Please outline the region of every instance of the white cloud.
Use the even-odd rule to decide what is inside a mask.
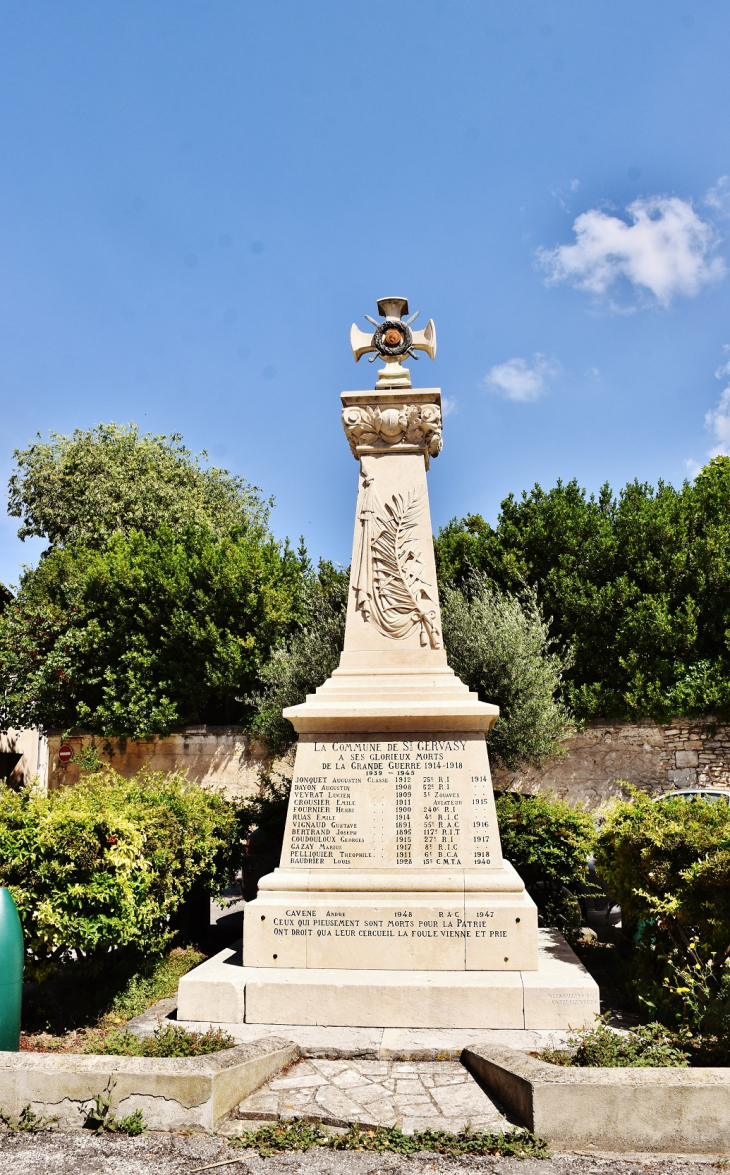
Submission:
[[[716,443],[709,453],[710,457],[721,455],[730,455],[730,381],[720,394],[717,405],[705,415],[705,426],[714,436]],[[723,379],[730,377],[730,358],[715,371],[716,378]],[[724,350],[730,357],[730,345],[725,345]]]
[[[728,360],[717,368],[715,374],[716,378],[721,380],[726,376],[730,376],[730,358],[729,356]],[[730,344],[725,344],[723,350],[730,356]]]
[[[684,463],[690,477],[694,479],[699,474],[703,468],[701,464],[690,458],[685,458]]]
[[[486,387],[503,395],[510,400],[521,402],[531,402],[537,400],[546,389],[547,382],[558,373],[559,367],[554,361],[548,361],[542,353],[535,353],[531,363],[522,358],[512,358],[504,363],[492,366],[484,381]]]
[[[730,215],[730,176],[725,175],[719,178],[717,182],[707,193],[705,197],[704,203],[709,206],[715,209],[724,216]]]
[[[620,278],[626,278],[639,294],[652,293],[661,305],[668,306],[676,295],[695,296],[705,284],[721,279],[727,270],[724,261],[711,255],[719,239],[714,227],[698,215],[690,202],[674,197],[653,197],[634,201],[627,209],[631,223],[598,209],[592,209],[578,216],[574,223],[575,243],[537,251],[540,262],[547,271],[549,284],[567,280],[577,288],[602,296]]]
[[[445,418],[450,415],[455,414],[458,410],[456,398],[447,396],[443,396],[441,402],[442,416]]]

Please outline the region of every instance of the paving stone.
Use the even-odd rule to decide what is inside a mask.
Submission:
[[[351,1087],[364,1085],[365,1080],[362,1074],[349,1068],[348,1070],[332,1077],[331,1083],[337,1087],[343,1089],[347,1089]]]
[[[352,1069],[367,1076],[387,1076],[389,1072],[390,1063],[386,1061],[354,1060],[348,1063]]]
[[[391,1099],[386,1100],[376,1101],[364,1108],[362,1121],[367,1115],[367,1120],[377,1125],[393,1126],[400,1116],[396,1113],[394,1105]]]
[[[279,1098],[278,1093],[265,1089],[262,1091],[258,1091],[242,1102],[238,1108],[238,1113],[249,1112],[276,1112],[279,1104]]]
[[[321,1058],[314,1058],[309,1062],[300,1062],[303,1064],[308,1064],[313,1071],[317,1071],[329,1077],[336,1075],[349,1069],[352,1063],[348,1061],[333,1060]],[[376,1064],[379,1062],[370,1062]]]
[[[397,1079],[395,1092],[397,1096],[404,1095],[411,1095],[422,1096],[424,1091],[424,1087],[419,1079]]]
[[[322,1074],[305,1074],[301,1076],[295,1075],[273,1080],[269,1084],[269,1088],[273,1090],[283,1090],[304,1088],[308,1088],[330,1084],[329,1078]]]
[[[239,1113],[246,1121],[307,1118],[338,1128],[357,1122],[369,1127],[378,1125],[391,1126],[398,1122],[405,1131],[436,1129],[459,1132],[469,1124],[475,1129],[493,1129],[508,1126],[508,1121],[459,1062],[404,1062],[311,1058],[291,1066],[285,1077],[275,1078],[240,1105]]]
[[[436,1112],[435,1114],[433,1103],[427,1098],[403,1098],[405,1099],[394,1098],[394,1104],[399,1116],[411,1116],[416,1114],[433,1115],[435,1118],[441,1116]]]
[[[389,1096],[389,1091],[385,1090],[381,1084],[377,1083],[372,1083],[366,1086],[353,1087],[347,1091],[351,1097],[360,1104],[366,1106]]]
[[[321,1117],[321,1108],[315,1103],[311,1102],[295,1107],[284,1107],[280,1116],[282,1120],[297,1118],[312,1119],[319,1120]]]
[[[442,1114],[448,1116],[464,1115],[467,1119],[476,1114],[483,1116],[488,1113],[493,1104],[490,1098],[473,1082],[472,1084],[460,1086],[443,1086],[435,1087],[432,1091],[432,1096]]]
[[[356,1122],[362,1113],[362,1108],[342,1091],[330,1085],[317,1090],[316,1097],[316,1103],[329,1113],[340,1118]]]

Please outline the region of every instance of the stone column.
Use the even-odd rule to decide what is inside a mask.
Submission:
[[[244,967],[445,971],[528,971],[537,969],[537,912],[514,868],[502,859],[485,737],[498,716],[498,707],[481,702],[449,669],[443,645],[426,477],[429,462],[441,451],[441,399],[439,389],[383,388],[371,392],[343,392],[343,425],[353,453],[360,466],[345,644],[339,666],[330,679],[303,703],[285,711],[299,735],[281,867],[260,882],[258,899],[245,908]]]
[[[498,707],[480,701],[450,670],[443,647],[426,479],[429,462],[441,449],[441,401],[438,389],[413,389],[401,359],[419,349],[435,357],[435,326],[411,332],[406,299],[390,298],[377,303],[383,320],[371,335],[352,327],[351,342],[355,359],[374,351],[386,361],[374,391],[343,393],[343,425],[359,470],[346,636],[339,668],[306,702],[285,711],[299,735],[281,866],[260,881],[258,897],[245,908],[242,967],[233,948],[202,964],[180,981],[178,1013],[181,1020],[270,1024],[446,1028],[564,1028],[590,1022],[599,1009],[598,989],[556,931],[543,931],[538,953],[537,911],[514,868],[502,858],[485,737],[498,716]]]

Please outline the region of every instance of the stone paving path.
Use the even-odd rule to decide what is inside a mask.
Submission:
[[[239,1105],[237,1117],[249,1120],[266,1121],[298,1117],[320,1121],[325,1125],[346,1127],[355,1121],[367,1126],[400,1124],[403,1130],[441,1129],[458,1132],[470,1124],[476,1130],[498,1129],[511,1125],[502,1111],[479,1086],[463,1066],[457,1061],[420,1061],[338,1060],[310,1058],[298,1062],[282,1075],[273,1079]]]

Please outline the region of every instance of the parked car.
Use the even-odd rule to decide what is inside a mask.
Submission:
[[[685,798],[691,801],[702,800],[713,802],[724,802],[730,805],[730,788],[714,787],[706,787],[702,788],[684,788],[664,793],[653,798],[656,803],[668,799],[673,799],[678,797]]]

